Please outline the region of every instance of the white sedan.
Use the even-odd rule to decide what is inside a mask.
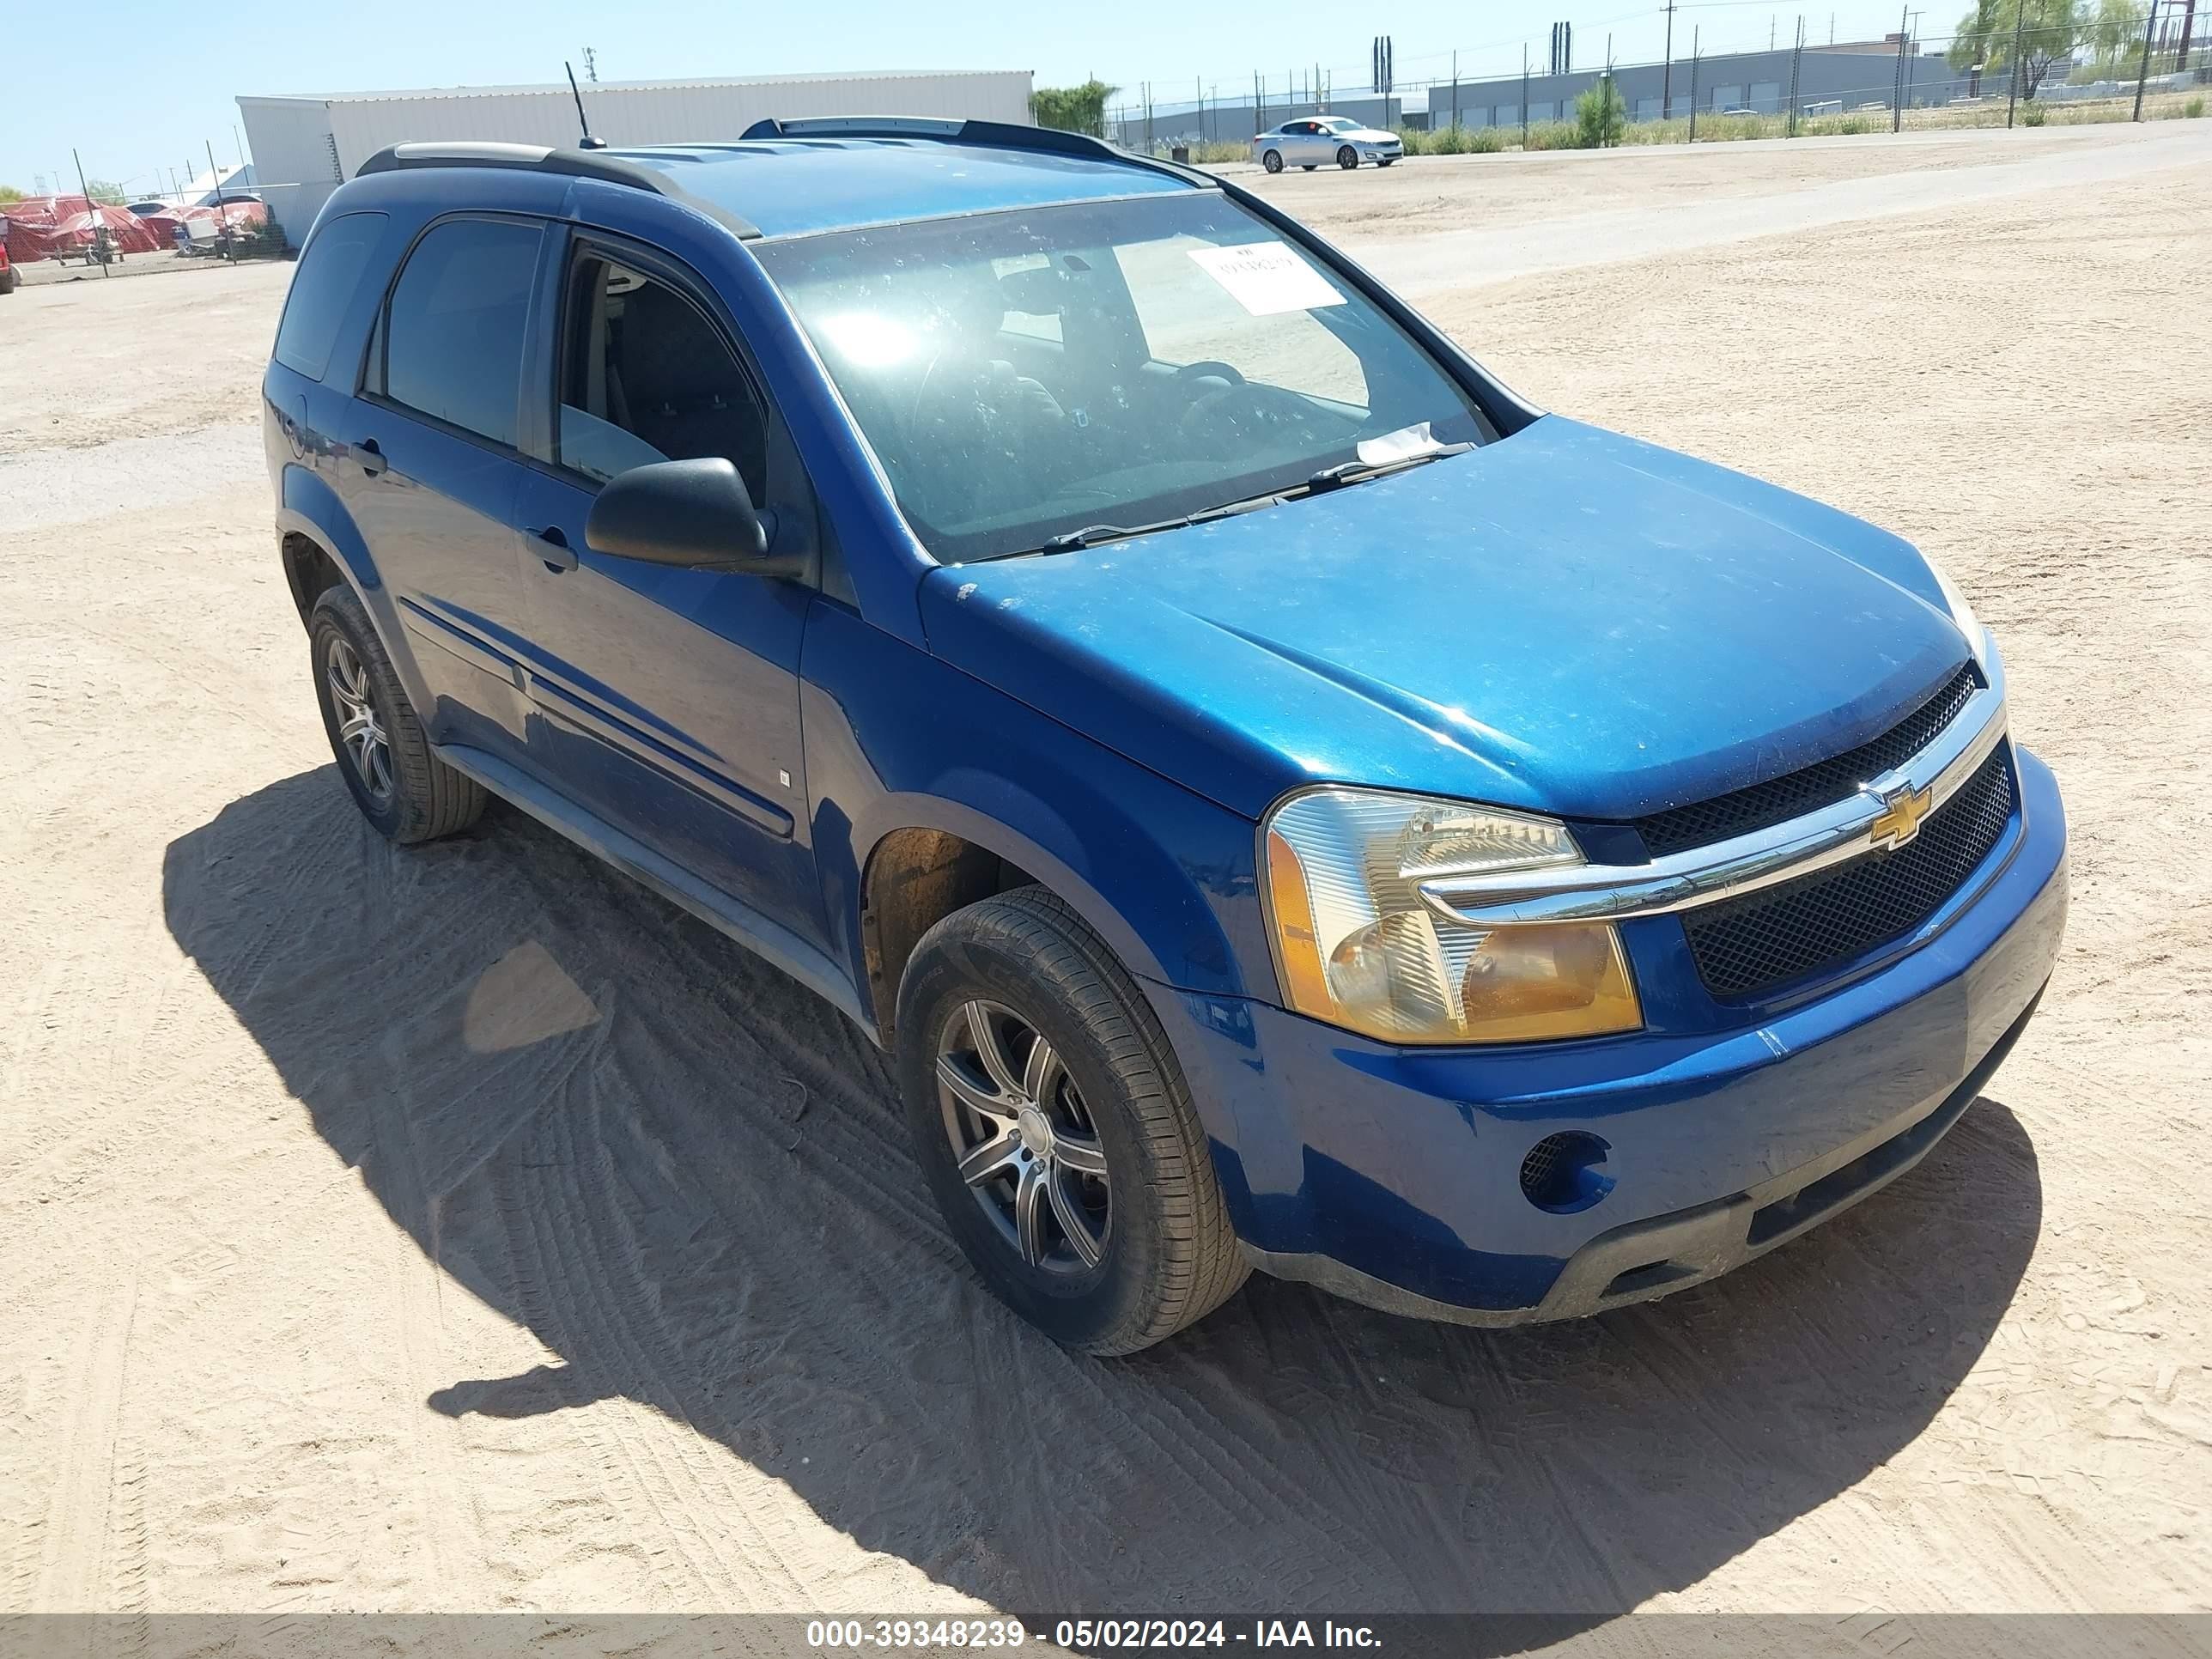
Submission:
[[[1401,157],[1403,143],[1396,134],[1362,125],[1348,118],[1327,115],[1291,120],[1253,138],[1253,156],[1271,173],[1279,173],[1290,164],[1309,171],[1330,161],[1345,169],[1354,169],[1364,161],[1385,167]]]

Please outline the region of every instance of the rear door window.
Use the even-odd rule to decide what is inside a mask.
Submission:
[[[322,379],[340,325],[366,270],[368,259],[386,227],[387,216],[378,212],[343,215],[327,222],[316,233],[298,262],[272,353],[278,362],[312,380]]]
[[[540,227],[510,220],[455,220],[434,226],[416,246],[392,289],[382,329],[382,392],[390,401],[502,446],[514,447],[530,298],[542,240]]]

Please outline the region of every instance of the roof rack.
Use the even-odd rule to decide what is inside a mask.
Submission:
[[[787,120],[769,118],[755,123],[740,136],[743,141],[784,138],[838,137],[927,140],[1073,155],[1094,161],[1164,173],[1199,187],[1213,187],[1218,181],[1200,170],[1134,152],[1092,136],[1050,128],[985,120],[879,116],[809,118]]]
[[[685,191],[668,173],[605,150],[562,149],[544,146],[490,141],[403,142],[372,154],[356,171],[356,177],[392,171],[447,167],[510,168],[580,178],[645,190],[674,200],[712,217],[745,240],[759,238],[758,228],[717,205]]]

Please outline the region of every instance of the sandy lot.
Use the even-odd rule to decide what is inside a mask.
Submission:
[[[2058,769],[2075,827],[2069,944],[2039,1023],[1949,1141],[1913,1175],[1841,1220],[1718,1285],[1593,1322],[1493,1335],[1402,1322],[1261,1279],[1185,1339],[1123,1364],[1073,1358],[1014,1322],[973,1282],[930,1209],[877,1058],[828,1006],[509,811],[454,842],[396,853],[360,823],[325,750],[272,539],[251,398],[287,273],[269,268],[24,289],[0,314],[0,1610],[1255,1609],[1813,1610],[1858,1616],[1885,1652],[1941,1612],[2212,1608],[2212,1382],[2204,1257],[2212,1238],[2212,893],[2201,850],[2212,823],[2212,166],[2197,164],[1431,295],[1456,335],[1538,402],[1742,467],[1887,522],[1947,562],[2007,647],[2019,732]],[[1841,146],[1397,170],[1411,211],[1439,231],[1720,191],[1776,197],[1887,164]],[[1954,142],[1895,151],[1911,167],[1967,167],[2020,154]],[[190,358],[199,380],[132,367]],[[2092,129],[2041,144],[2126,143]]]

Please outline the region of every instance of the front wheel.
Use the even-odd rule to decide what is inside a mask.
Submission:
[[[1123,1355],[1147,1346],[1203,1318],[1237,1289],[1247,1274],[1185,1081],[1155,1018],[1129,975],[1073,910],[1040,888],[1024,888],[978,902],[940,921],[918,944],[899,987],[896,1042],[898,1079],[916,1152],[945,1223],[990,1290],[1058,1342],[1095,1355]]]
[[[1340,148],[1336,155],[1337,163],[1343,170],[1355,170],[1358,164],[1358,151],[1352,146],[1346,145]]]
[[[310,615],[311,657],[319,707],[338,769],[363,816],[386,837],[404,844],[429,840],[467,828],[481,816],[489,798],[480,784],[441,761],[433,750],[363,604],[351,588],[340,585],[319,597]]]
[[[1263,154],[1262,162],[1265,171],[1271,174],[1280,173],[1284,167],[1283,158],[1278,150],[1269,149]]]

